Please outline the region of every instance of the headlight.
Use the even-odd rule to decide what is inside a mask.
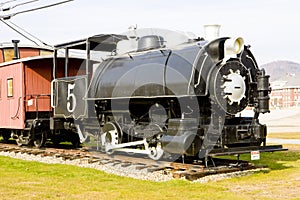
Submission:
[[[227,39],[225,42],[224,49],[225,57],[228,57],[230,55],[234,55],[238,54],[242,52],[244,46],[244,42],[243,38],[239,37],[235,39]]]

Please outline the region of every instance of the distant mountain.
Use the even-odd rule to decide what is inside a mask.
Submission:
[[[260,68],[264,68],[266,71],[269,76],[270,74],[270,81],[273,81],[278,79],[289,74],[295,74],[300,75],[300,63],[297,63],[289,61],[273,61],[275,62],[268,63],[261,66]]]

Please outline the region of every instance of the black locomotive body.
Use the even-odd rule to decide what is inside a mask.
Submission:
[[[86,64],[86,81],[81,81],[82,85],[74,82],[80,77],[68,77],[54,80],[54,90],[64,84],[64,91],[59,98],[66,100],[61,106],[55,104],[56,116],[65,116],[68,112],[68,117],[80,119],[83,129],[80,133],[84,135],[94,113],[99,125],[99,142],[102,150],[111,153],[115,151],[124,151],[130,153],[140,153],[147,154],[153,159],[159,159],[166,155],[180,155],[204,157],[214,150],[226,150],[238,147],[249,147],[248,151],[256,150],[262,143],[265,147],[267,131],[266,126],[259,123],[259,114],[269,112],[269,77],[263,69],[259,69],[249,46],[244,46],[242,38],[233,39],[228,37],[216,38],[210,41],[199,38],[195,39],[185,39],[172,46],[166,35],[154,34],[118,36],[114,35],[110,38],[104,36],[91,38],[87,44],[88,50],[93,50],[90,46],[92,42],[98,41],[98,46],[93,46],[94,50],[105,48],[111,50],[115,48],[111,56],[106,57],[97,67],[91,68],[89,60]],[[242,117],[237,115],[242,111],[252,107],[253,111],[253,117]],[[85,106],[80,106],[80,113],[74,103],[78,95]],[[131,47],[131,50],[121,51],[120,47]],[[69,48],[73,44],[60,46]],[[57,101],[57,97],[52,97],[52,101]],[[97,127],[94,123],[93,127]]]

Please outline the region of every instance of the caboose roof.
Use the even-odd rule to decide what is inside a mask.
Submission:
[[[19,43],[21,44],[18,44],[18,48],[25,48],[38,49],[51,51],[54,49],[50,46],[40,46],[28,44]],[[13,44],[9,42],[4,42],[6,43],[0,43],[0,49],[13,48],[14,48],[14,45]]]
[[[101,51],[105,51],[110,52],[116,49],[116,45],[119,41],[128,39],[127,36],[123,35],[109,34],[98,34],[100,35],[95,35],[84,39],[78,40],[73,41],[61,44],[55,45],[54,48],[57,49],[62,49],[67,48],[81,50],[86,50],[87,45],[86,45],[89,41],[90,43],[90,49],[92,50]]]
[[[33,61],[37,60],[50,59],[52,60],[53,59],[53,55],[42,55],[44,56],[39,56],[29,57],[13,60],[7,62],[1,63],[0,62],[0,67],[1,67],[14,64],[17,63],[24,63]],[[72,56],[69,58],[76,59],[85,59],[82,57],[76,56]],[[60,55],[59,54],[58,58],[64,58],[64,56]]]
[[[52,55],[43,55],[45,56],[40,56],[28,57],[19,59],[13,60],[6,62],[0,63],[0,67],[8,65],[11,65],[17,63],[22,63],[35,60],[44,59],[49,59],[53,57]]]

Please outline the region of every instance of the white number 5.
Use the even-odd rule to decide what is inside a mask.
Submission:
[[[73,92],[74,92],[75,84],[75,83],[73,84],[68,84],[68,89],[67,104],[67,108],[68,112],[74,112],[74,111],[76,107],[76,97]],[[71,107],[71,103],[72,101],[72,105]]]

